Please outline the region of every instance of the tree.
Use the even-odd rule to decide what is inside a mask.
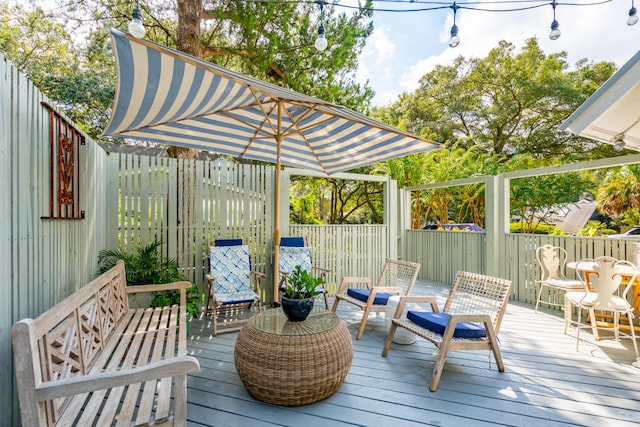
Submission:
[[[546,223],[551,216],[555,214],[561,205],[578,201],[582,193],[591,190],[593,184],[588,178],[588,174],[572,173],[559,173],[516,179],[511,181],[511,212],[514,217],[518,218],[521,224],[521,231],[533,234],[539,224]],[[508,165],[509,170],[519,170],[530,169],[534,164],[536,167],[543,166],[540,161],[530,156],[521,155],[511,159]]]
[[[11,6],[3,2],[0,6],[0,49],[8,59],[60,108],[89,135],[95,138],[100,134],[107,120],[114,94],[114,75],[113,60],[106,46],[96,43],[84,48],[77,47],[64,27],[39,7],[30,11],[19,5]]]
[[[509,157],[524,153],[540,158],[558,156],[589,157],[585,149],[593,146],[594,142],[560,133],[557,126],[615,71],[615,64],[606,62],[594,64],[582,59],[576,64],[577,70],[570,73],[565,52],[545,56],[536,39],[529,39],[520,52],[516,53],[513,44],[503,41],[484,58],[466,58],[459,56],[451,66],[438,66],[421,78],[419,88],[412,94],[403,95],[391,108],[403,111],[403,118],[409,131],[420,133],[428,129],[436,134],[436,140],[452,143],[460,142],[465,148],[476,147],[484,152]],[[614,152],[608,147],[609,155]]]
[[[640,165],[629,165],[607,170],[602,186],[600,187],[596,196],[597,206],[602,213],[620,217],[632,210],[636,210],[640,209]]]

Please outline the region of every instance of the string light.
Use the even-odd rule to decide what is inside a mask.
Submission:
[[[451,7],[453,10],[453,24],[450,32],[451,36],[449,40],[448,45],[452,48],[454,48],[458,46],[460,42],[460,39],[458,35],[458,28],[456,24],[456,15],[458,8],[455,1]]]
[[[582,4],[575,1],[565,3],[554,0],[506,0],[485,1],[481,3],[477,0],[470,0],[466,2],[455,1],[451,3],[446,1],[430,0],[374,0],[374,3],[380,3],[408,6],[402,9],[394,8],[369,7],[365,10],[372,12],[397,12],[402,13],[432,11],[446,9],[452,9],[454,14],[454,23],[450,30],[451,35],[448,42],[450,47],[456,47],[460,42],[456,20],[456,13],[460,9],[489,12],[513,12],[534,9],[551,5],[553,9],[553,20],[551,26],[550,39],[555,40],[559,38],[561,34],[555,14],[556,6],[560,5],[568,7],[589,6],[599,5],[612,2],[614,0],[593,0]],[[321,14],[319,26],[317,32],[318,36],[313,45],[321,52],[328,47],[324,25],[324,6],[328,5],[327,0],[247,0],[253,3],[272,3],[276,1],[280,3],[311,3],[319,5]],[[139,0],[137,0],[132,16],[132,20],[129,24],[129,32],[136,37],[144,37],[145,29],[142,23],[142,13],[139,7]],[[636,24],[640,18],[632,0],[627,19],[627,25],[631,26]],[[331,6],[346,9],[364,10],[361,6],[352,4],[344,4],[337,2],[340,0],[334,0]]]
[[[128,25],[128,30],[130,34],[137,38],[142,38],[146,33],[145,27],[142,22],[142,13],[139,7],[139,0],[136,0],[136,7],[133,9],[132,18]]]
[[[450,47],[455,47],[460,43],[460,39],[458,35],[458,27],[456,23],[456,14],[457,10],[462,9],[490,12],[513,12],[534,9],[551,5],[553,9],[553,19],[549,36],[551,40],[555,40],[559,38],[561,34],[558,21],[556,20],[555,13],[556,6],[560,5],[565,6],[591,6],[605,4],[614,0],[598,0],[582,3],[578,3],[574,1],[565,3],[554,0],[528,0],[497,0],[480,3],[476,0],[470,0],[467,2],[462,2],[454,1],[453,4],[447,2],[432,0],[375,0],[375,3],[385,3],[397,5],[411,5],[410,7],[402,9],[372,7],[367,10],[374,12],[414,12],[431,11],[445,9],[452,9],[454,13],[454,23],[451,29],[451,36],[448,43]],[[637,12],[632,0],[632,6],[628,13],[627,25],[635,25],[639,19]],[[360,6],[341,4],[336,2],[333,6],[351,9],[355,9],[362,10]],[[298,2],[300,0],[282,0]],[[499,5],[499,7],[488,7],[492,5]],[[271,0],[256,0],[259,1],[273,1]],[[514,6],[509,8],[504,6]]]
[[[556,18],[555,11],[556,13],[556,4],[557,4],[555,0],[553,0],[551,6],[552,4],[553,12],[553,20],[551,24],[551,31],[548,37],[552,40],[556,40],[561,36],[561,32],[559,29],[559,24]]]
[[[628,14],[627,25],[631,26],[636,24],[638,22],[639,18],[637,15],[637,11],[635,7],[634,6],[634,1],[632,0],[632,4]]]
[[[318,36],[314,43],[315,47],[318,51],[323,51],[328,47],[328,42],[325,36],[325,31],[323,23],[324,15],[324,6],[327,2],[324,0],[318,0],[317,3],[320,7],[320,11],[321,15],[320,20],[320,24],[318,30]]]

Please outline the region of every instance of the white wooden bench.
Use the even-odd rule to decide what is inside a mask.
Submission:
[[[35,319],[22,319],[12,327],[13,350],[22,421],[24,426],[119,425],[184,425],[186,421],[186,374],[200,369],[197,359],[186,355],[186,292],[192,286],[188,281],[161,285],[127,286],[123,261],[118,261],[117,265]],[[181,305],[151,309],[129,309],[127,293],[180,289]]]

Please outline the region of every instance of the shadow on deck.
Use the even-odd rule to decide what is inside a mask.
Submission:
[[[565,336],[561,313],[541,309],[536,315],[531,305],[510,302],[499,335],[506,372],[499,374],[489,351],[450,351],[438,390],[432,394],[428,387],[437,349],[420,338],[412,345],[393,344],[387,358],[380,357],[386,334],[384,315],[371,314],[362,339],[356,342],[355,336],[362,312],[349,304],[340,304],[339,315],[347,324],[354,342],[353,364],[345,381],[334,395],[317,403],[295,407],[281,407],[257,401],[246,391],[237,374],[233,360],[234,345],[238,332],[226,333],[213,337],[210,319],[193,320],[190,325],[188,351],[199,359],[202,370],[188,377],[188,426],[302,426],[306,427],[347,426],[525,426],[637,426],[640,421],[640,371],[630,365],[635,359],[631,342],[628,338],[617,342],[604,332],[600,342],[595,343],[590,332],[581,333],[580,351],[576,352],[575,328],[571,328]],[[436,294],[443,303],[449,290],[433,282],[418,282],[413,294]]]

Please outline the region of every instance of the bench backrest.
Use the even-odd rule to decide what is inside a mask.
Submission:
[[[35,388],[43,382],[59,380],[85,374],[112,334],[122,317],[129,309],[126,291],[126,280],[124,264],[120,259],[114,267],[100,276],[35,319],[24,319],[16,323],[12,329],[12,334],[15,366],[21,407],[26,405],[39,412],[43,410],[37,403],[33,395]],[[65,404],[65,399],[57,399],[44,409],[50,423],[56,419],[60,407]]]

